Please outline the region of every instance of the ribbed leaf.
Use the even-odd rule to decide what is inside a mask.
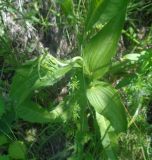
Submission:
[[[43,56],[38,59],[34,61],[29,62],[26,66],[25,64],[21,69],[18,69],[16,74],[13,80],[13,83],[11,87],[10,95],[12,99],[12,100],[16,102],[16,105],[21,104],[32,92],[33,91],[42,87],[50,86],[59,81],[67,72],[71,70],[72,66],[72,65],[69,61],[68,64],[63,64],[50,55],[48,55],[44,57]]]
[[[110,86],[103,82],[95,82],[90,89],[87,90],[87,97],[91,105],[94,107],[95,111],[107,118],[110,122],[113,127],[117,132],[126,131],[127,127],[127,122],[125,110],[116,91]]]
[[[39,105],[40,104],[35,103],[28,99],[24,101],[21,105],[17,107],[16,112],[18,117],[26,121],[34,123],[47,123],[56,121],[60,121],[64,122],[69,120],[72,116],[74,105],[73,101],[71,101],[67,98],[69,97],[65,97],[64,101],[60,102],[53,110],[49,111],[48,111],[45,106],[44,108]]]
[[[95,23],[100,20],[100,22],[103,22],[104,23],[108,21],[118,14],[120,14],[120,11],[125,7],[128,0],[91,0],[90,6],[87,17],[86,22],[86,31],[92,28]]]
[[[108,69],[110,62],[111,58],[115,55],[117,47],[117,44],[120,36],[124,21],[125,17],[125,13],[126,11],[124,8],[120,13],[120,14],[114,17],[109,23],[105,25],[103,29],[88,42],[85,46],[83,51],[83,55],[85,64],[85,72],[91,76],[92,76],[95,78],[99,78],[103,76]]]
[[[111,128],[110,127],[110,123],[105,117],[100,114],[96,112],[96,118],[97,122],[100,132],[102,143],[104,149],[107,156],[107,159],[110,160],[116,160],[118,159],[116,155],[115,150],[113,148],[113,142],[110,135],[110,131],[111,133],[113,132]]]
[[[118,137],[116,136],[112,127],[110,127],[110,123],[105,117],[100,114],[96,112],[96,118],[97,122],[100,132],[101,139],[104,150],[106,154],[106,156],[108,160],[115,160],[119,159],[117,157],[116,149],[117,151],[117,144],[115,139],[118,139],[114,137]]]
[[[23,102],[25,103],[20,104],[22,105],[18,107],[16,112],[17,112],[18,117],[26,121],[36,123],[47,123],[52,121],[59,117],[61,114],[62,116],[62,111],[59,107],[50,112],[43,108],[39,105],[31,101],[27,100],[25,101]]]
[[[88,31],[95,23],[96,21],[97,23],[97,19],[98,21],[101,15],[102,8],[106,7],[105,6],[108,2],[109,1],[101,0],[91,0],[87,16],[85,27],[86,27],[86,31]]]

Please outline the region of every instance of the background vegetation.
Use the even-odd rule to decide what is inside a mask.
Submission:
[[[81,69],[82,60],[80,55],[83,44],[100,32],[112,17],[110,14],[99,21],[93,26],[95,15],[90,23],[86,23],[86,18],[93,16],[92,12],[88,13],[91,1],[85,0],[74,0],[73,4],[68,0],[63,1],[59,0],[35,0],[31,1],[25,0],[0,0],[0,160],[10,160],[14,159],[33,160],[82,160],[99,160],[109,159],[132,160],[152,160],[152,2],[149,0],[130,0],[127,7],[127,12],[124,24],[119,41],[117,53],[110,62],[109,69],[106,73],[100,80],[110,83],[113,87],[117,89],[124,105],[128,123],[128,128],[125,132],[117,134],[111,132],[110,139],[110,149],[104,146],[104,141],[99,141],[102,136],[99,133],[100,128],[94,119],[99,116],[96,111],[96,107],[88,107],[84,112],[81,106],[94,106],[93,95],[87,91],[89,102],[84,96],[87,90],[84,86],[91,85],[90,81],[95,77],[89,75],[85,76]],[[107,120],[120,120],[121,116],[124,112],[117,111]],[[124,124],[119,127],[114,126],[117,130],[122,130],[125,125],[125,120],[123,120]],[[72,109],[67,111],[66,106],[72,106]],[[94,94],[99,91],[94,89]],[[116,91],[111,91],[112,96]],[[87,121],[89,125],[83,125]],[[84,55],[84,59],[89,57]],[[111,98],[111,102],[116,101]],[[110,88],[103,86],[108,90]],[[97,12],[93,14],[101,14]],[[121,27],[117,31],[121,31]],[[83,31],[87,31],[85,35]],[[85,81],[85,85],[81,82]],[[75,69],[71,70],[72,66]],[[62,78],[62,81],[57,81]],[[27,99],[31,101],[25,101]]]

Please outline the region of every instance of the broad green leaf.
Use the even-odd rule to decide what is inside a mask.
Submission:
[[[20,159],[21,160],[21,159],[25,160],[26,158],[26,149],[27,151],[25,144],[21,141],[16,141],[12,143],[9,145],[8,153],[9,151],[9,156],[14,159]]]
[[[88,31],[97,21],[100,17],[101,15],[102,8],[106,7],[105,6],[108,2],[109,1],[101,0],[91,0],[90,3],[88,12],[86,20],[86,24],[85,25],[86,29],[84,30]]]
[[[91,0],[90,6],[87,17],[86,22],[86,31],[87,31],[92,28],[95,23],[100,20],[101,23],[104,23],[108,21],[114,17],[118,14],[120,14],[120,12],[125,6],[126,8],[127,1],[129,0]]]
[[[97,79],[102,77],[107,71],[110,65],[110,61],[112,57],[116,54],[117,46],[118,41],[120,36],[124,21],[125,17],[125,13],[126,11],[124,8],[120,14],[114,17],[110,22],[106,24],[100,32],[96,35],[84,46],[83,53],[85,69],[86,74],[88,74],[91,76],[92,76]]]
[[[57,109],[53,111],[50,112],[43,108],[39,105],[31,101],[25,100],[27,101],[25,101],[18,107],[16,111],[17,111],[17,113],[18,117],[26,121],[36,123],[47,123],[53,121],[51,120],[55,120],[60,113],[59,108],[57,111]]]
[[[48,56],[41,56],[40,58],[33,61],[28,62],[27,64],[23,65],[23,67],[17,70],[15,77],[13,78],[13,82],[11,87],[10,96],[13,101],[15,101],[16,105],[18,105],[20,104],[35,90],[43,87],[50,86],[59,81],[67,72],[71,70],[73,66],[72,62],[62,63],[60,62],[52,56],[50,55],[46,55]]]
[[[73,0],[56,0],[56,2],[58,2],[61,6],[63,10],[67,17],[68,16],[73,16],[74,14],[74,9]]]
[[[10,160],[9,155],[0,155],[0,160]]]
[[[47,110],[46,107],[41,107],[40,105],[29,100],[28,99],[23,102],[18,108],[17,106],[16,112],[18,117],[26,121],[34,123],[45,123],[57,121],[61,121],[64,122],[68,120],[72,117],[72,114],[73,110],[72,110],[74,103],[67,99],[66,100],[67,96],[64,101],[60,102],[57,106],[50,111]]]
[[[91,87],[87,91],[87,97],[90,103],[97,113],[104,115],[103,116],[108,119],[113,127],[117,132],[126,131],[127,127],[127,121],[126,116],[125,109],[116,91],[110,86],[103,82],[94,82]]]
[[[2,134],[0,134],[0,146],[1,146],[8,143],[8,140],[6,136]]]
[[[1,117],[4,113],[5,112],[4,101],[1,96],[0,99],[0,119]]]
[[[96,118],[97,122],[100,132],[102,143],[104,149],[107,156],[107,159],[110,160],[116,160],[118,159],[116,155],[115,150],[113,148],[113,142],[110,135],[110,131],[111,133],[113,132],[111,128],[110,127],[110,123],[105,117],[100,114],[96,112]]]

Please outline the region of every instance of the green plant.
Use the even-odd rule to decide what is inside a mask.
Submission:
[[[9,156],[13,159],[26,159],[26,147],[23,142],[19,141],[16,141],[11,144],[10,145],[8,150],[9,154]]]
[[[127,0],[98,1],[92,0],[89,4],[89,8],[86,16],[84,29],[81,37],[80,35],[80,44],[79,49],[81,56],[75,57],[69,60],[62,61],[52,56],[45,50],[43,55],[33,60],[27,62],[17,69],[13,81],[9,95],[11,103],[11,107],[7,107],[6,115],[5,113],[0,120],[6,120],[8,116],[8,112],[12,112],[16,121],[20,118],[26,121],[37,123],[49,123],[55,120],[58,120],[63,122],[67,122],[72,119],[74,120],[76,126],[75,137],[75,143],[74,150],[70,159],[101,159],[101,156],[112,160],[118,159],[117,152],[117,145],[116,145],[118,134],[127,130],[127,121],[125,109],[116,90],[109,84],[103,81],[103,77],[109,69],[111,64],[111,59],[116,53],[117,45],[121,32],[124,23],[127,5]],[[68,74],[76,78],[70,82],[70,94],[65,97],[63,101],[59,103],[56,107],[49,109],[45,109],[37,103],[33,101],[34,92],[48,86],[52,86]],[[74,23],[78,20],[75,14],[72,0],[57,2],[61,5],[66,16],[70,17]],[[97,151],[99,155],[95,155]]]
[[[4,147],[8,149],[7,150],[8,154],[2,155],[0,155],[0,160],[8,160],[21,159],[25,160],[26,158],[27,150],[25,144],[21,141],[16,141],[10,142],[6,136],[2,135],[0,135],[0,147]]]
[[[122,87],[123,90],[125,95],[127,95],[127,99],[126,103],[128,107],[129,120],[128,129],[129,127],[126,137],[127,137],[125,141],[123,142],[127,142],[124,152],[125,153],[130,152],[130,155],[131,159],[141,159],[145,159],[150,160],[151,158],[151,110],[151,106],[149,105],[151,101],[152,87],[152,79],[151,81],[152,75],[151,69],[152,59],[152,50],[148,48],[148,50],[143,51],[139,54],[132,54],[132,56],[128,57],[132,62],[133,67],[136,72],[135,72],[134,76],[130,76],[132,75],[132,73],[126,74],[118,84],[119,87]],[[134,148],[132,152],[131,148]]]

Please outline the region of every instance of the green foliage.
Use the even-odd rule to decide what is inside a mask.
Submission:
[[[46,110],[45,110],[38,105],[38,104],[31,102],[27,100],[28,101],[26,101],[19,106],[16,111],[19,118],[20,118],[26,121],[33,122],[41,123],[45,123],[52,122],[50,121],[55,119],[54,115],[55,117],[55,115],[50,113]]]
[[[108,133],[105,131],[109,129],[109,125],[113,127],[112,132],[117,133],[127,130],[127,123],[125,111],[120,99],[115,90],[104,82],[94,82],[95,79],[99,79],[104,75],[107,70],[107,66],[110,62],[111,59],[115,54],[122,27],[124,22],[126,10],[127,5],[122,3],[123,9],[121,10],[121,14],[117,14],[110,17],[109,22],[104,26],[102,30],[95,35],[89,42],[85,42],[85,44],[80,44],[84,46],[83,53],[83,59],[80,57],[76,57],[68,61],[61,62],[52,56],[47,54],[41,56],[35,60],[26,63],[19,69],[17,71],[12,83],[10,94],[11,99],[14,103],[18,117],[24,120],[31,122],[43,123],[50,122],[61,116],[62,112],[59,114],[55,109],[50,112],[45,110],[45,109],[37,104],[29,100],[31,97],[34,91],[45,87],[54,85],[57,82],[67,73],[71,70],[75,70],[78,80],[79,85],[73,88],[72,92],[69,96],[69,105],[73,104],[75,106],[79,106],[75,112],[78,112],[77,116],[74,115],[77,125],[76,141],[75,146],[76,144],[75,156],[81,158],[85,156],[83,152],[85,143],[88,141],[85,137],[88,137],[88,131],[89,125],[87,121],[88,113],[87,109],[90,108],[90,105],[93,107],[96,114],[96,118],[95,120],[99,126],[100,130],[101,143],[109,159],[116,157],[111,144],[111,139],[109,135],[109,130]],[[65,12],[66,9],[66,14],[71,14],[72,1],[63,1],[61,4]],[[118,10],[120,6],[115,3],[114,7]],[[95,11],[93,15],[99,14],[95,7]],[[87,76],[86,78],[83,73],[83,71]],[[73,110],[72,106],[68,109]],[[21,87],[18,87],[18,84],[21,84]],[[87,103],[88,100],[91,104]],[[90,115],[93,117],[93,114]],[[91,19],[88,23],[90,23]]]
[[[0,82],[0,94],[5,93],[3,97],[0,97],[0,133],[0,144],[2,148],[0,159],[35,159],[40,158],[41,150],[50,139],[55,141],[56,148],[59,148],[54,137],[57,136],[56,130],[64,124],[64,131],[67,142],[63,142],[63,145],[62,152],[56,153],[58,149],[53,150],[54,158],[48,150],[51,159],[95,160],[105,159],[112,160],[124,159],[131,149],[124,149],[132,140],[130,133],[134,132],[134,125],[137,133],[142,127],[142,132],[152,131],[147,126],[141,125],[144,118],[140,114],[146,105],[151,102],[152,86],[152,74],[151,70],[152,62],[152,53],[148,46],[152,38],[145,38],[144,43],[140,42],[134,22],[127,17],[127,21],[122,36],[120,42],[120,38],[125,21],[128,0],[92,0],[88,1],[84,0],[75,1],[71,0],[57,0],[55,1],[43,2],[39,1],[29,2],[25,5],[33,5],[30,12],[24,12],[24,5],[20,4],[19,9],[13,9],[13,5],[0,2],[1,7],[8,6],[8,12],[20,14],[19,19],[24,19],[26,24],[30,23],[36,28],[40,28],[40,32],[44,30],[44,39],[50,28],[53,29],[53,35],[50,39],[52,44],[52,38],[57,31],[58,36],[63,32],[68,40],[68,45],[73,45],[71,53],[82,55],[70,59],[71,55],[68,55],[68,60],[60,60],[51,55],[48,50],[42,47],[42,54],[33,60],[30,55],[29,60],[20,65],[19,61],[13,46],[14,45],[9,38],[9,34],[5,34],[5,27],[4,23],[0,33],[0,55],[3,64],[1,72],[2,84]],[[26,139],[24,132],[38,128],[34,133],[35,134],[32,143],[28,141],[30,158],[28,158],[25,143],[16,139]],[[116,56],[118,44],[122,42],[130,46],[128,51],[122,52]],[[15,67],[15,74],[13,79],[6,78],[9,65]],[[149,156],[146,152],[146,145],[141,142],[143,149],[143,154],[141,159]],[[67,46],[63,41],[59,42],[58,37],[56,37],[57,45]],[[125,96],[120,98],[117,89],[122,92]],[[128,10],[130,14],[134,10],[129,4]],[[52,22],[49,22],[50,19],[55,21],[57,28],[54,27]],[[139,132],[138,138],[142,141],[146,136],[142,139],[139,135],[144,135]],[[141,152],[138,148],[134,156]],[[131,154],[129,159],[137,159]],[[44,10],[45,7],[51,3],[50,7]],[[126,150],[121,154],[120,149]],[[46,132],[47,138],[42,136]],[[16,141],[10,144],[11,139]],[[126,142],[123,148],[124,138]],[[40,145],[36,144],[39,139]],[[38,147],[35,149],[31,148],[34,146]],[[122,131],[125,137],[121,136]],[[50,15],[56,18],[49,17]],[[134,3],[132,0],[130,4]],[[47,149],[51,147],[46,146]],[[38,134],[36,137],[37,130]]]
[[[116,160],[118,159],[115,151],[114,148],[113,144],[114,142],[111,136],[115,137],[114,136],[114,135],[111,134],[115,131],[110,127],[110,124],[108,120],[103,116],[100,114],[96,112],[96,119],[99,126],[101,136],[102,144],[106,153],[107,157],[107,159]]]
[[[2,135],[0,135],[0,146],[1,146],[8,143],[8,138],[7,140],[6,136]]]
[[[10,93],[12,100],[15,100],[16,104],[18,105],[22,103],[32,92],[33,91],[42,87],[50,86],[57,82],[58,81],[69,71],[70,71],[73,65],[73,62],[71,61],[66,63],[62,63],[60,62],[50,55],[43,55],[41,57],[26,64],[21,68],[17,70],[17,73],[15,77],[14,78]],[[18,84],[22,84],[21,87],[18,87]]]
[[[73,0],[57,0],[57,1],[61,6],[64,12],[69,19],[71,16],[71,19],[74,15],[74,11]]]
[[[107,22],[113,18],[114,17],[120,14],[119,12],[126,6],[127,0],[112,0],[108,1],[104,0],[96,1],[97,0],[92,0],[90,3],[90,5],[86,21],[86,26],[85,24],[86,30],[87,31],[91,29],[92,29],[93,25],[99,21],[103,23]]]
[[[110,122],[113,127],[117,132],[126,131],[127,127],[127,123],[124,106],[123,106],[119,97],[114,89],[105,83],[103,82],[96,82],[91,85],[90,90],[89,88],[87,92],[87,96],[89,100],[89,101],[96,111],[97,112],[100,114],[101,114],[110,121]]]
[[[9,156],[13,159],[21,159],[25,160],[26,158],[26,147],[23,142],[19,141],[17,141],[13,142],[13,143],[9,145],[9,150],[8,148]]]
[[[108,68],[110,64],[111,57],[115,55],[117,47],[117,45],[120,35],[121,31],[124,21],[125,10],[121,10],[123,11],[115,17],[111,19],[111,21],[105,25],[101,31],[96,35],[86,44],[85,45],[83,53],[83,55],[85,63],[85,72],[94,78],[98,79],[102,77],[104,75]]]
[[[1,156],[0,154],[0,160],[10,160],[9,156],[7,155],[5,155]]]
[[[4,101],[0,96],[0,119],[1,117],[4,113],[5,111]]]

